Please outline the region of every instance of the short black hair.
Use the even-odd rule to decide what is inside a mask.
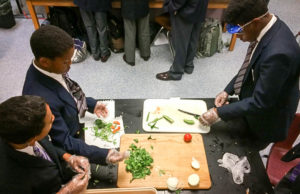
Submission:
[[[45,125],[44,121],[46,114],[46,101],[42,97],[25,95],[26,96],[21,96],[13,97],[7,100],[0,104],[0,137],[4,140],[10,143],[21,144],[26,143],[29,139],[34,137],[40,134]]]
[[[63,56],[69,49],[73,47],[74,43],[72,37],[67,33],[63,30],[58,27],[51,25],[45,25],[36,30],[32,35],[30,41],[31,48],[34,55],[36,59],[39,59],[40,57],[44,57],[52,59]]]
[[[264,14],[268,11],[266,0],[230,0],[229,4],[223,15],[223,22],[230,24],[238,24],[242,25]]]

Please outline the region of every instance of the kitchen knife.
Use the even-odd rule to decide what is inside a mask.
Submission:
[[[198,114],[193,113],[179,109],[177,110],[186,114],[192,115],[193,116],[197,119],[201,116]]]

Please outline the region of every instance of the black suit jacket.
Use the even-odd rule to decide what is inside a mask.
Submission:
[[[122,17],[127,19],[134,20],[147,16],[149,12],[149,0],[121,0],[121,5]]]
[[[48,161],[38,157],[32,156],[22,152],[17,151],[4,141],[0,137],[0,167],[1,165],[0,174],[1,179],[0,184],[0,193],[15,194],[45,194],[56,193],[60,189],[62,184],[64,184],[69,181],[74,173],[71,173],[71,170],[66,168],[66,163],[63,161],[62,156],[65,152],[55,147],[48,140],[48,136],[39,142],[47,152],[53,162]]]
[[[84,156],[88,158],[90,162],[95,163],[100,163],[105,164],[105,161],[108,151],[107,149],[102,149],[98,147],[94,146],[87,145],[82,139],[77,138],[77,132],[80,131],[80,125],[78,117],[78,112],[75,100],[73,98],[63,86],[59,82],[52,78],[47,76],[39,71],[32,65],[28,69],[23,88],[23,95],[36,95],[45,98],[50,107],[51,110],[55,117],[50,134],[53,144],[64,149],[72,154],[80,155]],[[87,103],[89,112],[93,112],[96,102],[96,100],[92,98],[87,98]]]
[[[173,15],[176,11],[178,15],[188,22],[191,23],[203,22],[205,20],[206,12],[208,4],[208,0],[165,0],[164,5],[164,10],[172,15]]]
[[[299,46],[296,42],[293,34],[284,22],[277,18],[276,22],[262,38],[253,54],[242,85],[240,96],[240,101],[227,105],[225,105],[217,109],[219,116],[226,121],[235,118],[244,117],[249,125],[250,132],[259,140],[266,142],[274,142],[282,140],[286,138],[289,127],[294,117],[299,99],[299,82],[300,60],[300,50]],[[224,90],[229,94],[233,94],[234,90],[233,86],[236,78],[236,75],[227,86]]]
[[[109,0],[74,0],[74,4],[75,4],[82,9],[87,10],[85,11],[101,12],[105,12],[110,10],[111,8],[111,1]]]

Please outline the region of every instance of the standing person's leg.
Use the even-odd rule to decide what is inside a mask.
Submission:
[[[178,16],[171,15],[170,17],[171,21],[171,40],[175,50],[175,55],[173,63],[168,72],[166,72],[160,73],[156,75],[156,78],[162,80],[180,80],[184,72],[184,68],[186,63],[187,51],[190,38],[192,30],[193,24],[189,23],[188,23]]]
[[[82,9],[80,9],[81,16],[85,26],[87,33],[91,50],[92,55],[95,60],[99,60],[101,56],[100,55],[99,41],[96,26],[96,22],[94,17],[94,13],[89,11],[86,11]]]
[[[97,26],[96,25],[99,37],[100,45],[101,60],[102,62],[106,62],[110,55],[111,54],[109,49],[108,46],[108,35],[107,18],[107,13],[105,12],[96,12],[95,14],[95,18]]]
[[[135,64],[135,57],[136,39],[136,21],[127,19],[124,18],[124,24],[125,38],[125,42],[124,46],[125,54],[123,58],[125,61],[127,63],[132,66],[136,65]]]
[[[146,17],[139,19],[138,20],[138,40],[140,52],[141,57],[146,61],[150,58],[150,34],[149,13]]]
[[[188,47],[186,62],[184,69],[184,73],[185,72],[189,74],[191,74],[192,73],[194,69],[194,65],[193,61],[195,56],[196,55],[199,43],[199,39],[201,27],[202,22],[198,22],[193,25],[193,29],[192,30],[190,39]]]

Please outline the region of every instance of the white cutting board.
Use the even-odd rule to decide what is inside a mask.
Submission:
[[[207,106],[205,102],[201,100],[182,100],[178,98],[172,99],[148,99],[144,101],[143,114],[143,127],[144,131],[151,132],[162,132],[197,133],[207,133],[210,131],[210,127],[205,126],[201,125],[199,121],[192,116],[178,111],[180,109],[193,113],[201,115],[203,113],[207,111]],[[156,125],[159,129],[155,128],[151,129],[147,124],[157,118],[161,117],[162,115],[166,115],[173,119],[174,123],[170,123],[164,119],[159,120]],[[188,125],[182,120],[184,119],[194,120],[195,124],[193,125]],[[158,106],[161,110],[158,112],[156,112]],[[147,116],[150,111],[148,122],[147,120]]]

